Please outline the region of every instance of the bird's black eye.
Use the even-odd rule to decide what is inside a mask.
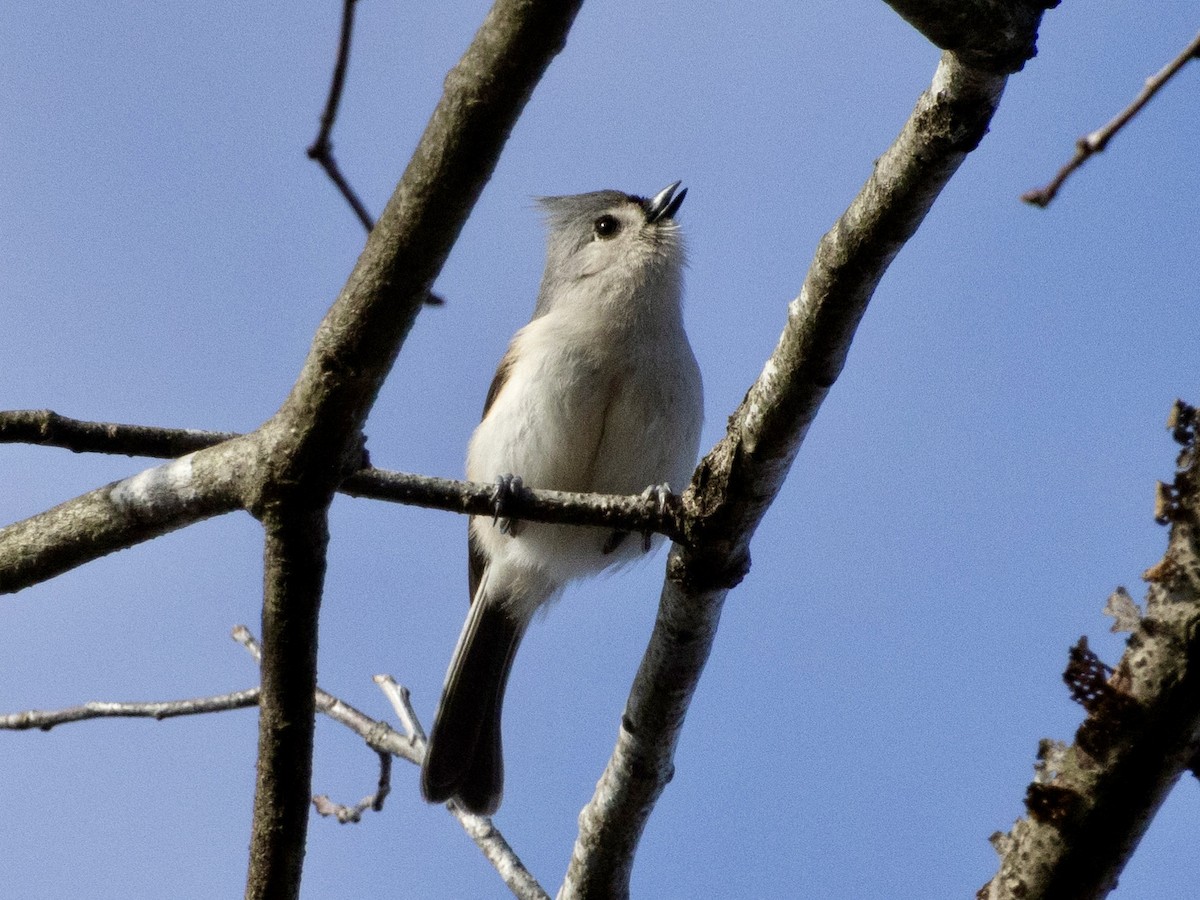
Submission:
[[[621,222],[614,216],[610,214],[605,214],[596,219],[594,223],[594,231],[597,237],[604,239],[609,239],[618,234],[621,229]]]

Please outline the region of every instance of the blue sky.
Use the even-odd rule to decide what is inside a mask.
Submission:
[[[1070,738],[1082,716],[1060,681],[1068,647],[1083,633],[1110,663],[1122,650],[1100,609],[1117,584],[1141,598],[1140,573],[1160,557],[1167,534],[1151,520],[1154,480],[1170,478],[1175,449],[1162,425],[1174,397],[1198,402],[1195,197],[1200,194],[1194,65],[1042,212],[1017,202],[1067,160],[1076,137],[1108,120],[1196,31],[1193,6],[1070,2],[1045,17],[1037,57],[1012,79],[992,127],[885,277],[786,486],[755,538],[753,571],[728,599],[717,643],[682,736],[675,775],[645,833],[632,882],[635,897],[832,896],[849,898],[970,896],[996,869],[987,837],[1019,816],[1039,737]],[[332,62],[339,4],[90,5],[15,1],[0,9],[0,311],[0,408],[50,408],[79,418],[228,430],[252,429],[276,409],[298,371],[312,333],[362,248],[363,231],[304,150],[314,136]],[[689,254],[687,322],[706,383],[706,450],[771,351],[818,239],[847,204],[930,80],[938,53],[881,2],[738,5],[616,1],[585,5],[567,46],[534,95],[437,285],[449,304],[422,313],[368,423],[372,461],[387,468],[457,477],[497,358],[530,311],[542,263],[542,232],[531,197],[612,187],[645,194],[682,178]],[[255,713],[246,711],[164,723],[112,721],[0,736],[6,883],[24,898],[228,897],[242,892],[253,780]],[[0,711],[219,693],[252,685],[256,672],[227,631],[241,621],[257,630],[261,542],[256,522],[240,514],[201,524],[0,601]],[[508,784],[497,824],[552,894],[566,869],[578,815],[611,750],[623,701],[653,621],[663,557],[575,588],[529,634],[513,675],[504,722]],[[385,670],[410,687],[427,725],[466,606],[464,520],[454,515],[341,498],[333,505],[330,571],[322,617],[321,685],[377,717],[389,713],[370,676]],[[335,150],[371,210],[382,209],[442,87],[488,5],[462,0],[425,5],[364,2]],[[418,800],[416,770],[398,763],[387,809],[356,826],[312,822],[304,896],[504,897],[503,885],[449,815]],[[0,448],[0,522],[13,521],[145,466],[141,461],[10,446]],[[1200,795],[1190,778],[1178,785],[1123,877],[1116,897],[1178,896],[1200,876],[1193,845]],[[320,721],[314,789],[351,803],[372,789],[374,758],[352,734]]]

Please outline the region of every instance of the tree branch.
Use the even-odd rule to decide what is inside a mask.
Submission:
[[[239,436],[235,433],[180,429],[84,421],[63,416],[51,410],[0,410],[0,443],[21,443],[62,448],[78,453],[85,452],[158,458],[176,458],[185,454],[210,447]]]
[[[370,408],[468,214],[493,170],[510,131],[543,72],[562,46],[580,2],[549,0],[497,0],[459,63],[446,75],[444,92],[395,191],[346,284],[319,327],[300,375],[279,411],[256,432],[264,475],[248,505],[262,519],[267,533],[259,763],[246,898],[298,898],[310,788],[317,625],[327,535],[325,513],[338,485],[355,466],[350,460]]]
[[[501,833],[494,825],[490,818],[473,815],[462,810],[450,802],[447,807],[499,874],[512,893],[520,900],[549,900],[549,896],[523,864]]]
[[[303,862],[311,787],[316,681],[318,622],[328,540],[326,505],[302,511],[295,502],[274,504],[265,512],[264,593],[262,616],[263,645],[256,786],[246,899],[255,900],[298,894]]]
[[[1074,157],[1061,168],[1052,181],[1043,187],[1029,191],[1021,196],[1021,200],[1044,209],[1053,200],[1062,186],[1072,173],[1083,165],[1090,157],[1103,151],[1114,136],[1129,123],[1155,95],[1188,61],[1200,57],[1200,33],[1174,60],[1155,75],[1147,79],[1141,91],[1129,105],[1101,128],[1077,139]]]
[[[934,0],[885,0],[897,13],[940,49],[952,52],[963,65],[998,74],[1010,74],[1021,70],[1025,62],[1035,56],[1037,31],[1043,12],[1058,5],[1058,0]]]
[[[308,157],[320,165],[351,207],[369,234],[374,224],[371,215],[343,175],[333,155],[333,148],[330,136],[335,123],[344,87],[346,70],[348,66],[356,0],[343,0],[343,11],[338,50],[326,105],[322,114],[319,132],[313,143],[307,150]]]
[[[318,686],[314,693],[314,703],[315,709],[348,728],[362,737],[369,747],[378,752],[385,752],[419,765],[423,755],[423,734],[418,735],[410,731],[406,734],[399,733],[385,723],[376,720]],[[261,663],[262,653],[259,644],[245,626],[239,625],[232,630],[232,638],[244,646],[256,662]]]
[[[65,417],[49,410],[0,411],[0,443],[26,443],[58,447],[78,452],[94,452],[136,456],[171,457],[231,440],[239,434],[82,421]],[[684,540],[681,508],[677,502],[662,506],[639,495],[598,495],[522,488],[510,498],[509,511],[520,520],[597,526],[633,532],[650,531],[666,535],[676,542]],[[350,496],[381,500],[472,515],[493,515],[495,486],[366,467],[358,470],[342,481],[338,491]]]
[[[394,706],[407,734],[401,734],[384,722],[375,720],[319,687],[314,691],[315,709],[357,733],[380,757],[380,774],[376,792],[352,807],[336,804],[323,795],[312,798],[313,807],[323,816],[334,816],[341,822],[357,822],[366,809],[380,810],[390,791],[391,758],[398,757],[419,766],[424,754],[425,734],[408,700],[408,690],[388,676],[380,675],[374,679]],[[59,725],[99,718],[152,718],[156,720],[248,708],[258,704],[260,688],[253,688],[228,694],[171,701],[133,702],[95,701],[59,710],[29,710],[0,716],[0,730],[49,730]],[[515,896],[524,900],[548,900],[548,896],[524,866],[498,829],[488,819],[474,816],[448,804],[448,809],[496,869]],[[261,659],[261,649],[245,626],[236,626],[232,635],[257,661]]]
[[[749,564],[749,543],[760,519],[779,491],[812,420],[842,368],[856,328],[887,265],[919,225],[941,189],[983,137],[1002,93],[1006,77],[968,68],[952,54],[944,54],[933,80],[894,143],[879,160],[871,177],[844,214],[820,242],[798,299],[789,306],[787,323],[775,351],[729,423],[726,437],[705,457],[683,499],[688,547],[673,547],[654,632],[630,692],[615,749],[593,797],[580,816],[580,832],[559,898],[627,897],[634,850],[650,812],[673,773],[673,755],[688,704],[709,653],[726,592],[741,579]]]
[[[95,701],[59,710],[31,710],[0,716],[0,729],[9,730],[39,729],[47,731],[58,725],[99,718],[123,717],[163,719],[247,708],[258,705],[259,688],[245,690],[216,696],[170,701],[146,702],[117,702]]]
[[[354,436],[358,435],[376,395],[474,203],[491,174],[508,135],[541,74],[562,45],[579,3],[548,0],[498,0],[459,63],[446,76],[444,93],[397,188],[374,229],[346,285],[320,325],[303,368],[281,410],[262,428],[269,434],[270,463],[285,482],[310,480],[315,490],[341,481],[344,457]]]
[[[312,801],[314,809],[323,817],[335,817],[340,824],[360,822],[362,813],[368,810],[382,811],[384,802],[391,790],[392,755],[384,752],[378,752],[380,768],[376,791],[352,806],[335,803],[326,795],[316,795]]]
[[[1106,896],[1116,885],[1118,877],[1171,788],[1194,763],[1200,747],[1200,457],[1196,441],[1200,420],[1195,409],[1177,401],[1169,424],[1182,447],[1163,519],[1170,522],[1168,546],[1162,560],[1142,576],[1148,583],[1146,607],[1115,670],[1106,668],[1088,648],[1084,638],[1073,651],[1065,677],[1088,714],[1070,746],[1043,740],[1034,778],[1024,799],[1028,813],[1007,834],[991,838],[1001,857],[998,874],[977,894],[987,900]]]
[[[90,492],[44,512],[0,529],[0,593],[13,592],[53,577],[89,561],[197,522],[242,507],[243,477],[252,465],[253,448],[246,441],[231,441],[220,446],[193,453]]]
[[[674,540],[685,540],[682,504],[674,496],[665,504],[641,495],[615,495],[566,492],[522,487],[506,499],[505,514],[517,520],[595,526],[630,532],[651,532],[663,534]],[[350,496],[365,497],[466,514],[487,516],[495,514],[495,485],[372,469],[365,469],[351,475],[342,484],[340,490]]]
[[[373,679],[390,703],[412,744],[421,746],[420,758],[411,760],[419,766],[423,760],[423,745],[427,742],[426,734],[411,703],[410,692],[406,687],[398,683],[390,675],[378,674]]]

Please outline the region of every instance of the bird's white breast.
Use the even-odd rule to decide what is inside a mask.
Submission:
[[[659,334],[620,334],[630,324],[607,316],[579,317],[553,311],[532,321],[514,337],[509,353],[516,355],[505,382],[473,436],[468,449],[468,479],[487,482],[507,473],[520,476],[527,487],[631,495],[650,485],[668,482],[677,491],[683,488],[695,462],[702,411],[700,376],[676,310],[673,319],[642,321],[633,327],[654,329]],[[555,581],[565,581],[634,557],[641,549],[641,537],[627,538],[617,553],[602,554],[609,530],[523,523],[516,538],[500,534],[488,518],[475,518],[470,527],[492,562],[540,568]]]

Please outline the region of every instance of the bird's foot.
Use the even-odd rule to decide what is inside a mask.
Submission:
[[[523,482],[519,476],[509,474],[497,476],[492,497],[493,515],[493,524],[498,526],[501,533],[507,535],[515,537],[518,533],[520,528],[520,521],[509,513],[518,497],[523,489]]]
[[[668,483],[648,486],[640,495],[647,502],[647,515],[655,515],[661,520],[665,519],[670,503],[674,496]],[[655,532],[648,528],[643,531],[643,549],[647,552],[651,549],[652,539]]]

